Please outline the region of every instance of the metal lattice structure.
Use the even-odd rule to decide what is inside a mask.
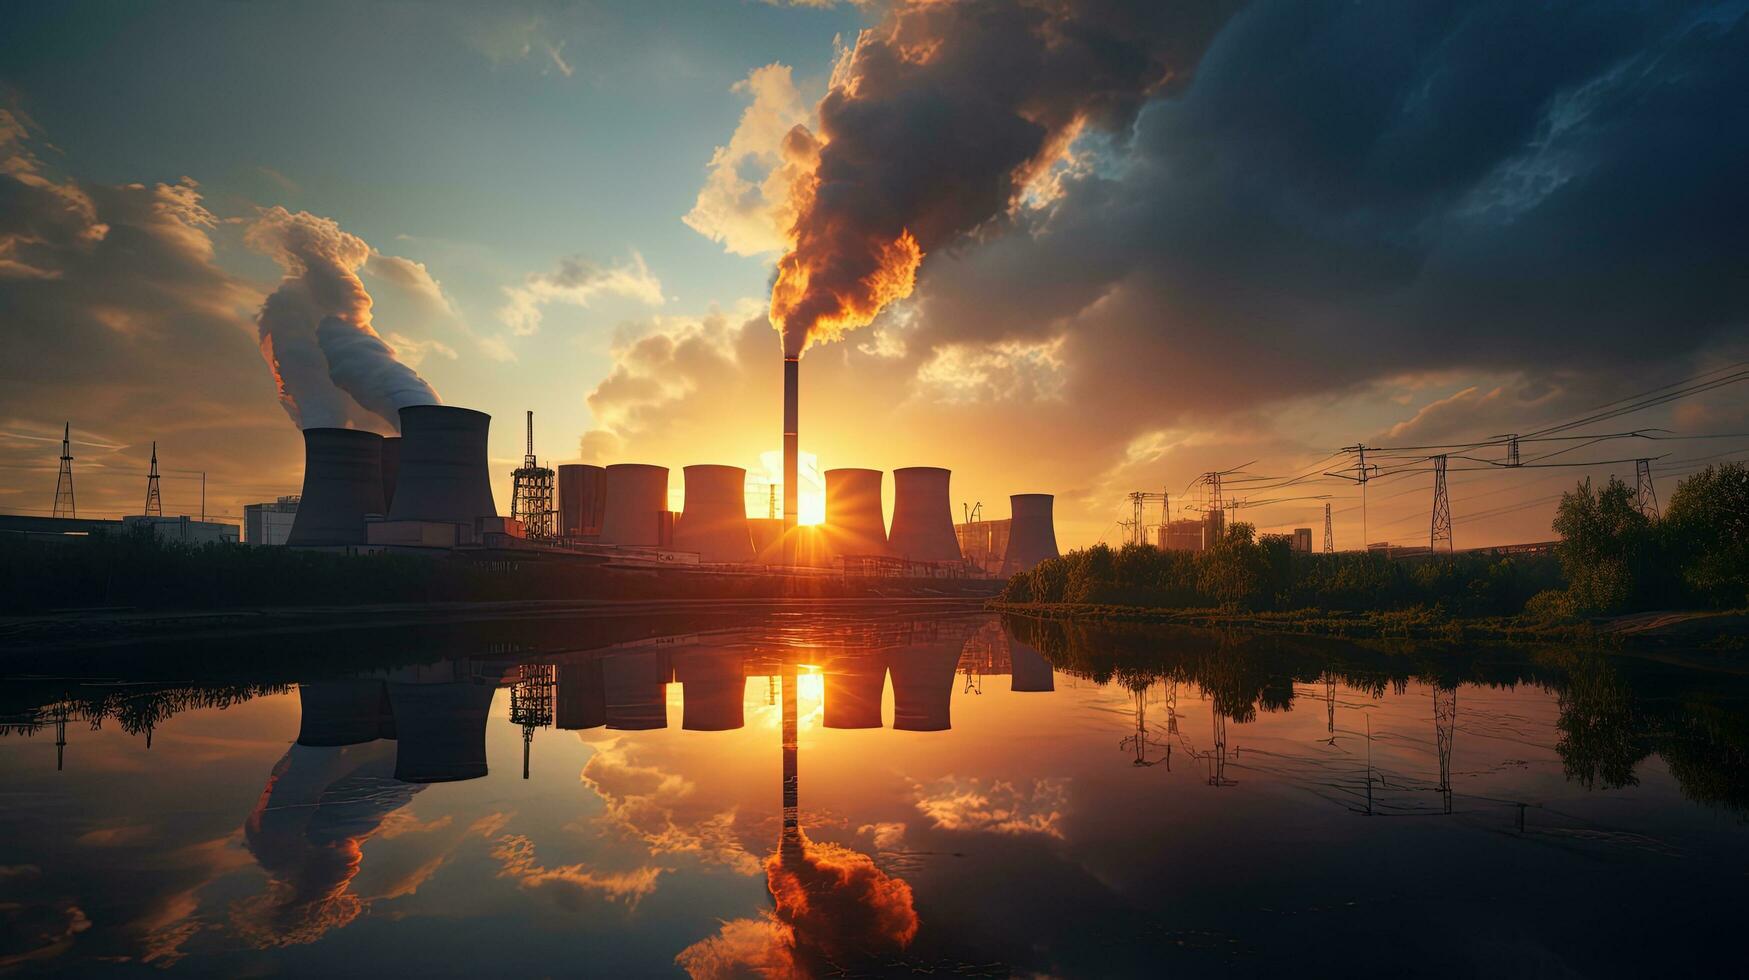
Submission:
[[[517,679],[512,683],[510,693],[510,720],[521,727],[524,748],[523,757],[523,779],[529,779],[531,748],[534,733],[537,729],[551,727],[554,719],[554,700],[556,689],[556,669],[552,663],[525,663],[518,666]]]
[[[1452,810],[1451,757],[1457,707],[1457,688],[1435,687],[1433,692],[1437,750],[1440,770],[1437,788],[1442,798],[1443,813],[1450,814]]]
[[[1324,528],[1323,551],[1326,555],[1334,552],[1333,543],[1332,512],[1330,503],[1326,502],[1324,506]]]
[[[1452,552],[1453,548],[1452,521],[1447,484],[1447,458],[1444,454],[1433,456],[1434,472],[1434,490],[1430,537],[1430,550],[1435,554]]]
[[[1650,467],[1650,459],[1642,458],[1636,460],[1636,482],[1635,505],[1641,514],[1653,520],[1659,519],[1660,513]]]
[[[155,441],[152,445],[147,491],[145,504],[142,514],[150,516],[162,516],[163,511],[162,506],[160,487],[160,477],[158,469],[158,463]]]
[[[511,518],[523,522],[527,537],[534,539],[546,539],[554,536],[556,519],[555,494],[555,470],[540,466],[533,449],[533,412],[528,410],[526,451],[523,466],[513,471]]]
[[[58,518],[64,517],[71,518],[76,517],[76,511],[72,467],[73,458],[70,451],[70,423],[65,423],[58,478],[52,516]]]

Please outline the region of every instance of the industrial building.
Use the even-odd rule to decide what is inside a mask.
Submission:
[[[955,531],[965,563],[989,575],[1001,574],[1008,547],[1012,524],[1012,519],[975,520],[955,525]]]
[[[1200,518],[1173,520],[1157,527],[1157,546],[1162,550],[1200,552],[1212,547],[1223,534],[1225,525],[1224,516],[1221,511],[1211,511]]]
[[[244,505],[243,543],[261,546],[282,546],[288,544],[289,539],[301,498],[297,495],[279,496],[275,501]]]
[[[1292,530],[1291,548],[1293,552],[1308,554],[1312,552],[1312,528],[1296,528]]]

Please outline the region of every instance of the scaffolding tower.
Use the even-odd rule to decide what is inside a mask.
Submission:
[[[513,472],[513,490],[510,517],[523,522],[529,539],[545,539],[553,536],[557,516],[554,504],[555,470],[539,465],[533,446],[533,412],[528,410],[526,452],[522,466]]]

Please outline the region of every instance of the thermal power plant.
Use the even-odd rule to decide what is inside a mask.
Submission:
[[[395,735],[385,682],[375,679],[342,679],[299,684],[300,726],[296,742],[300,745],[325,747],[355,745]]]
[[[396,482],[399,471],[401,436],[390,436],[383,439],[381,461],[384,512],[385,516],[392,506]]]
[[[383,514],[381,459],[383,436],[368,431],[335,428],[313,428],[304,431],[305,451],[304,483],[297,512],[287,544],[306,547],[358,545],[366,543],[365,515]]]
[[[560,523],[557,533],[566,537],[586,537],[600,535],[605,499],[605,469],[600,466],[584,464],[565,464],[557,467]]]
[[[676,654],[672,657],[675,676],[682,689],[682,729],[689,731],[721,731],[736,730],[743,727],[746,680],[742,657],[730,650],[705,648]]]
[[[886,660],[880,655],[846,656],[828,665],[823,674],[823,726],[834,729],[869,729],[882,727],[882,702],[887,673]]]
[[[908,467],[895,470],[895,499],[892,523],[888,539],[888,554],[920,562],[957,562],[961,560],[949,496],[950,470],[936,467]]]
[[[639,547],[657,547],[661,545],[661,524],[667,509],[668,471],[666,467],[646,464],[616,464],[606,467],[604,477],[605,499],[599,543],[613,545]]]
[[[676,520],[673,535],[673,550],[697,553],[704,563],[745,563],[753,561],[755,554],[746,513],[745,493],[746,471],[740,467],[702,464],[684,467],[685,498],[683,511]]]
[[[1037,493],[1011,495],[1011,523],[1005,557],[1003,563],[1003,574],[1009,575],[1029,570],[1045,559],[1059,557],[1059,553],[1054,530],[1053,495]]]
[[[428,783],[465,780],[487,776],[486,730],[495,688],[491,685],[452,677],[432,680],[420,675],[410,680],[391,680],[386,684],[398,738],[394,776],[403,782]],[[411,674],[425,674],[422,668],[412,668]]]
[[[394,499],[388,513],[391,521],[426,521],[473,526],[479,518],[497,517],[487,458],[487,438],[491,416],[466,408],[421,404],[400,409],[402,439]]]
[[[823,532],[828,555],[887,555],[887,538],[882,506],[883,473],[879,470],[855,468],[841,468],[825,471],[825,522]]]
[[[905,731],[942,731],[951,728],[950,707],[963,640],[956,639],[916,645],[891,652],[888,662],[894,693],[894,729]]]

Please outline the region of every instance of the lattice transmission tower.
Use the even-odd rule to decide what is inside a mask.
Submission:
[[[533,412],[528,410],[526,451],[523,466],[513,471],[513,491],[511,509],[511,517],[524,523],[527,537],[531,539],[544,539],[553,536],[555,470],[539,465],[533,446]]]
[[[72,467],[73,457],[70,451],[70,423],[65,423],[56,492],[52,514],[53,518],[76,517],[76,508]]]
[[[1654,520],[1659,519],[1660,513],[1650,467],[1650,459],[1636,459],[1636,482],[1635,505],[1642,515]]]
[[[1443,813],[1448,814],[1452,812],[1451,757],[1457,707],[1457,691],[1455,687],[1435,686],[1433,693],[1436,734],[1436,746],[1440,770],[1437,790],[1441,793]]]
[[[1326,502],[1324,506],[1324,524],[1323,553],[1328,554],[1333,553],[1332,511],[1330,503]]]
[[[142,514],[150,516],[163,516],[156,446],[154,441],[152,445],[148,484],[145,504]]]
[[[1436,554],[1443,552],[1450,553],[1453,549],[1452,521],[1447,484],[1447,457],[1443,454],[1432,457],[1434,468],[1434,490],[1430,538],[1430,550]]]

